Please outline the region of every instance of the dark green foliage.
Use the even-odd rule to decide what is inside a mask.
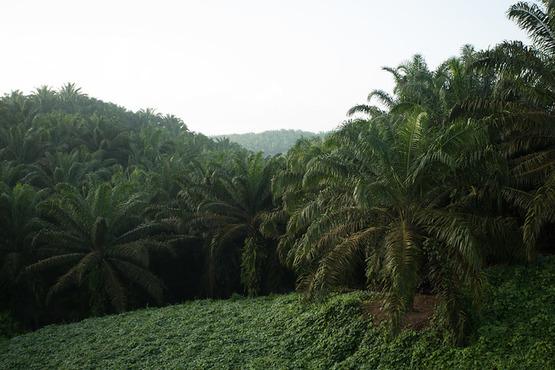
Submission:
[[[165,238],[160,236],[160,226],[155,223],[145,223],[143,216],[147,196],[126,184],[117,184],[112,187],[106,183],[88,190],[83,196],[76,188],[66,185],[56,186],[56,194],[43,206],[45,217],[50,220],[35,236],[34,241],[40,259],[26,268],[25,273],[34,275],[48,270],[61,271],[61,274],[50,288],[47,297],[47,303],[55,295],[62,293],[74,286],[87,293],[93,314],[103,313],[112,308],[119,313],[128,307],[128,298],[129,282],[141,288],[159,303],[163,301],[163,283],[148,270],[150,249],[164,247]]]
[[[20,323],[12,317],[9,313],[10,312],[2,311],[0,313],[0,341],[19,335],[23,333]]]
[[[286,157],[286,168],[275,177],[274,192],[282,200],[287,222],[279,247],[283,261],[299,274],[299,288],[312,295],[364,285],[361,276],[366,275],[367,288],[385,292],[384,304],[396,332],[402,326],[403,316],[411,311],[415,294],[421,292],[434,293],[447,304],[450,327],[461,341],[467,333],[469,318],[479,302],[482,270],[487,258],[500,255],[509,255],[517,260],[523,249],[505,250],[503,242],[519,237],[517,220],[501,213],[498,207],[487,208],[489,203],[494,201],[495,191],[502,186],[506,165],[501,155],[491,150],[488,132],[478,120],[451,117],[449,108],[475,92],[475,83],[461,84],[459,79],[480,80],[468,70],[474,54],[473,49],[465,48],[460,58],[454,58],[434,71],[430,71],[420,56],[390,71],[396,79],[395,95],[386,97],[380,92],[372,92],[370,98],[377,96],[388,101],[388,111],[347,122],[322,142],[299,144]],[[483,244],[495,238],[500,242],[490,249]],[[313,146],[301,151],[301,145]]]
[[[434,326],[421,332],[407,331],[390,340],[383,328],[373,326],[367,316],[361,314],[361,301],[369,297],[362,293],[330,296],[324,303],[304,304],[297,294],[252,299],[237,298],[225,301],[197,301],[178,306],[137,311],[120,315],[86,320],[77,324],[46,327],[37,332],[11,339],[0,359],[0,367],[14,369],[47,368],[160,368],[199,368],[232,369],[241,368],[264,369],[300,368],[319,369],[431,369],[545,369],[554,368],[555,329],[555,258],[543,258],[533,267],[497,267],[487,271],[489,284],[483,312],[474,335],[466,348],[452,346]]]
[[[86,96],[72,83],[56,91],[43,87],[29,96],[16,92],[0,98],[0,260],[1,308],[9,310],[30,328],[54,321],[71,321],[88,316],[210,295],[204,263],[209,260],[207,250],[202,247],[202,240],[213,240],[211,224],[192,224],[193,214],[202,212],[198,206],[212,200],[232,202],[240,208],[244,205],[233,198],[244,190],[239,180],[247,174],[241,166],[227,166],[229,159],[238,156],[247,157],[246,150],[228,142],[217,143],[202,135],[189,132],[181,120],[173,116],[163,116],[151,110],[133,112]],[[249,181],[261,181],[261,194],[254,187],[244,200],[261,212],[273,205],[269,188],[273,167],[258,155],[255,168],[266,168],[262,180],[258,180],[256,169]],[[256,261],[245,259],[252,292],[282,290],[280,283],[262,288],[260,280],[266,281],[263,260],[278,267],[277,259],[247,248]],[[206,186],[202,171],[225,167],[225,172],[211,173],[215,184],[224,182],[228,193],[222,198],[207,198],[216,191]],[[226,295],[244,291],[241,286],[230,285],[221,294]],[[228,280],[241,280],[241,271],[233,271]],[[185,202],[179,194],[189,194]]]
[[[555,11],[550,0],[533,4],[521,2],[509,8],[508,16],[530,35],[531,44],[507,41],[485,52],[464,45],[460,54],[431,69],[420,54],[396,67],[383,68],[394,78],[394,91],[372,90],[367,101],[350,109],[351,118],[328,136],[288,130],[214,140],[189,131],[181,119],[148,109],[135,112],[86,96],[72,83],[56,91],[43,87],[27,96],[17,91],[0,98],[0,306],[29,328],[96,315],[199,298],[265,294],[288,291],[297,277],[297,288],[311,298],[334,297],[326,304],[302,307],[290,297],[276,299],[296,315],[286,328],[287,315],[268,311],[274,300],[254,300],[275,323],[275,331],[292,335],[291,340],[273,348],[270,358],[253,357],[252,367],[279,366],[278,360],[297,354],[290,367],[415,367],[451,367],[459,363],[474,367],[464,352],[437,341],[464,343],[486,360],[485,367],[511,367],[516,365],[484,350],[491,349],[489,338],[502,340],[508,329],[497,327],[489,309],[511,310],[503,285],[493,291],[484,284],[486,267],[497,264],[535,263],[539,250],[553,250],[555,215]],[[437,312],[441,335],[431,330],[417,335],[402,330],[423,294],[440,301],[442,309]],[[357,315],[359,295],[333,296],[354,289],[371,291],[389,325],[392,342],[385,341],[385,330],[367,329],[368,323]],[[229,310],[230,319],[256,320],[246,300],[235,305],[248,307],[244,317]],[[524,283],[536,284],[532,267],[524,277]],[[543,316],[533,317],[543,325],[552,313],[538,310]],[[197,366],[216,365],[207,353]],[[423,353],[426,345],[439,350],[432,358]],[[525,347],[534,362],[540,349]],[[193,314],[186,330],[202,330],[192,326],[198,315]],[[538,340],[540,348],[551,350],[549,343]],[[212,303],[200,302],[190,307],[210,307]],[[234,367],[244,357],[231,355]],[[210,355],[226,362],[209,346]],[[507,307],[497,307],[496,295]],[[241,141],[250,151],[231,141]],[[248,329],[248,335],[263,335]]]
[[[484,123],[490,126],[492,141],[508,160],[511,175],[505,187],[501,193],[505,200],[519,210],[524,220],[524,228],[523,233],[527,256],[530,261],[534,258],[537,241],[543,226],[555,222],[553,193],[555,192],[553,176],[555,165],[555,116],[553,112],[555,97],[555,15],[552,1],[542,1],[538,3],[520,2],[510,7],[507,15],[527,32],[532,41],[532,45],[526,45],[521,42],[506,41],[489,50],[483,52],[475,63],[475,68],[483,73],[496,75],[495,86],[490,95],[469,100],[468,113],[484,117]]]
[[[34,262],[37,257],[32,245],[32,240],[35,234],[41,230],[45,223],[40,219],[38,209],[44,200],[45,191],[38,191],[26,184],[20,184],[10,187],[0,182],[0,310],[12,310],[16,307],[21,307],[18,317],[27,315],[27,310],[31,309],[36,300],[31,292],[28,284],[20,276],[25,267]]]
[[[271,178],[282,163],[278,159],[266,160],[259,154],[237,154],[231,158],[227,167],[210,170],[215,174],[209,187],[193,187],[182,192],[181,197],[204,199],[198,204],[195,214],[189,220],[190,225],[203,227],[207,236],[206,245],[208,257],[208,286],[211,296],[219,297],[228,295],[234,291],[240,290],[239,282],[232,277],[240,277],[240,285],[247,294],[252,295],[280,290],[288,284],[281,282],[272,287],[272,279],[279,282],[281,275],[285,274],[276,257],[276,242],[264,236],[262,230],[268,212],[274,207],[271,190]]]

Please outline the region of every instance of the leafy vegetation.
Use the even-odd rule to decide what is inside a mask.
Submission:
[[[189,132],[182,121],[172,116],[162,116],[149,110],[132,113],[114,105],[89,98],[73,85],[69,84],[58,91],[42,88],[28,96],[15,92],[0,99],[1,160],[0,169],[0,251],[2,295],[2,308],[10,311],[26,326],[32,328],[52,322],[72,320],[139,307],[212,295],[212,290],[204,288],[209,280],[204,267],[216,265],[218,256],[209,253],[211,233],[228,225],[220,219],[215,227],[208,219],[201,220],[209,204],[232,201],[237,195],[236,183],[255,184],[258,170],[241,172],[240,163],[255,163],[255,168],[266,168],[262,185],[266,190],[266,200],[258,206],[260,211],[273,205],[269,191],[270,169],[275,165],[228,142],[217,143],[204,136]],[[224,283],[219,295],[228,296],[235,292],[243,292],[243,286]],[[218,198],[216,183],[228,188],[225,198]],[[231,250],[240,256],[242,249],[231,246]],[[233,282],[236,277],[233,272],[225,278]],[[249,197],[254,200],[262,193],[252,193]]]
[[[120,184],[111,187],[106,183],[89,190],[83,195],[75,188],[60,183],[57,187],[57,195],[52,197],[49,202],[42,205],[47,209],[43,212],[53,220],[35,235],[35,241],[39,245],[38,251],[43,257],[37,262],[26,267],[25,273],[36,273],[44,270],[63,269],[61,275],[50,288],[47,297],[47,302],[53,296],[75,285],[87,293],[93,312],[103,313],[108,302],[117,311],[123,311],[127,305],[126,283],[121,279],[133,282],[160,303],[163,293],[162,282],[148,270],[149,258],[149,248],[164,247],[153,230],[158,226],[153,223],[145,223],[142,214],[146,203],[141,199],[145,196],[136,189]]]
[[[535,268],[541,255],[553,253],[555,213],[555,161],[553,53],[555,49],[555,9],[551,1],[515,4],[507,14],[531,35],[532,45],[507,41],[485,52],[465,45],[459,54],[431,70],[420,54],[394,68],[383,68],[395,79],[393,93],[371,90],[366,103],[349,109],[349,119],[331,134],[300,138],[302,133],[283,131],[279,137],[263,136],[266,153],[284,152],[274,157],[252,152],[227,139],[214,140],[188,130],[183,120],[149,110],[132,112],[87,96],[71,83],[56,91],[43,87],[28,95],[16,91],[0,98],[0,310],[26,330],[49,324],[202,298],[227,298],[236,294],[254,296],[297,290],[315,304],[300,305],[297,295],[231,303],[200,301],[187,306],[193,310],[184,320],[193,347],[207,327],[226,332],[234,320],[262,320],[253,312],[260,309],[270,331],[266,340],[286,333],[292,337],[268,357],[253,357],[252,367],[281,366],[280,360],[298,352],[290,367],[356,366],[354,361],[380,366],[380,361],[426,367],[461,363],[476,367],[467,353],[483,356],[490,367],[515,367],[514,363],[491,353],[491,337],[504,343],[507,328],[497,328],[493,309],[512,310],[505,298],[511,292],[487,287],[485,268],[492,265],[529,265],[507,269],[518,274],[510,287],[515,291],[536,286],[537,273],[549,278],[553,262]],[[422,296],[438,303],[442,335],[405,332]],[[340,296],[333,294],[353,290],[370,291],[371,315],[389,329],[370,328],[366,318],[357,316],[362,293]],[[530,364],[543,363],[539,352],[553,347],[534,332],[515,341],[529,340]],[[173,335],[163,324],[165,313],[181,312],[179,307],[136,314],[153,315],[164,330],[159,339]],[[232,316],[219,322],[205,321],[197,311],[214,308]],[[198,358],[198,367],[215,365],[219,350]],[[539,292],[522,291],[524,301],[532,293],[548,304],[552,291]],[[533,319],[544,325],[553,313],[538,308]],[[265,334],[254,326],[246,332],[255,339]],[[425,345],[438,349],[433,358],[422,352]],[[497,295],[509,307],[499,307],[491,299]],[[467,352],[449,346],[472,343]],[[230,357],[234,364],[247,361],[239,354]],[[291,150],[272,148],[266,141],[285,146]],[[246,317],[229,307],[244,307]],[[116,358],[98,349],[107,361]],[[161,348],[146,351],[154,358]],[[407,347],[412,348],[404,354],[392,354]],[[268,351],[254,346],[254,354]],[[111,323],[108,319],[85,323]],[[515,333],[525,335],[520,325]],[[511,361],[515,355],[502,353]]]
[[[391,309],[394,329],[399,329],[403,313],[410,309],[419,285],[425,282],[449,304],[454,327],[462,327],[463,314],[456,311],[463,308],[459,300],[465,287],[478,292],[481,261],[479,238],[479,225],[484,219],[467,208],[461,198],[469,197],[468,191],[474,179],[453,174],[484,170],[472,155],[483,148],[484,136],[479,127],[470,122],[455,123],[447,129],[436,130],[425,113],[416,112],[383,129],[383,121],[371,121],[356,131],[357,135],[354,139],[349,126],[335,135],[328,143],[337,146],[328,155],[310,163],[304,176],[302,186],[321,190],[315,198],[299,207],[289,220],[288,230],[298,233],[295,225],[310,225],[291,245],[286,238],[281,246],[292,268],[309,273],[301,275],[309,291],[328,290],[333,286],[349,284],[350,273],[365,262],[365,270],[368,281],[386,292],[385,305]],[[485,220],[491,223],[504,220]],[[316,265],[315,269],[306,266]]]
[[[497,267],[488,271],[488,294],[476,333],[466,348],[451,346],[438,329],[440,325],[418,332],[408,330],[395,339],[389,339],[383,328],[373,326],[361,303],[369,296],[362,292],[331,296],[325,302],[306,304],[295,294],[257,298],[239,298],[221,301],[203,300],[157,309],[149,309],[100,318],[88,319],[76,324],[49,326],[38,331],[11,339],[0,361],[0,367],[14,369],[51,368],[87,368],[110,367],[127,368],[184,367],[209,369],[262,368],[360,369],[431,368],[475,369],[541,369],[555,366],[553,356],[549,356],[555,349],[555,258],[543,259],[534,267]]]

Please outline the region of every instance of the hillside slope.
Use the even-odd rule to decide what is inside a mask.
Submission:
[[[235,299],[224,301],[203,300],[157,309],[147,309],[119,315],[85,320],[77,324],[49,326],[36,332],[14,338],[7,343],[0,358],[0,368],[11,369],[52,368],[170,368],[218,369],[249,368],[257,369],[280,368],[349,368],[388,369],[411,368],[500,369],[532,369],[555,368],[555,258],[549,256],[532,267],[497,267],[488,271],[489,288],[477,334],[466,348],[452,347],[431,329],[416,333],[408,331],[392,341],[386,340],[380,329],[374,328],[361,312],[360,302],[366,297],[362,292],[335,296],[323,303],[305,304],[297,294],[249,299]]]
[[[262,151],[267,155],[273,155],[281,153],[286,153],[300,138],[310,138],[323,135],[323,133],[318,134],[311,132],[299,130],[290,130],[282,129],[280,130],[271,130],[258,133],[233,134],[216,136],[212,138],[219,139],[227,138],[230,141],[238,144],[249,150],[256,152]]]

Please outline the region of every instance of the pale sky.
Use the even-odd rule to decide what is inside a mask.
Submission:
[[[131,109],[150,108],[182,118],[191,130],[209,134],[256,132],[282,128],[320,131],[333,129],[346,118],[346,111],[355,104],[362,103],[370,90],[377,88],[390,89],[392,85],[388,73],[381,71],[381,66],[395,66],[417,53],[424,54],[431,67],[456,54],[466,42],[484,49],[506,39],[524,39],[525,35],[505,15],[506,9],[517,0],[380,0],[233,0],[137,1],[125,0],[97,1],[63,0],[0,0],[0,95],[17,89],[27,93],[42,85],[58,88],[66,82],[75,82],[87,94]]]

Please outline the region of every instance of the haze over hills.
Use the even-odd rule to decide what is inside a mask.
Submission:
[[[318,136],[322,136],[326,134],[325,132],[316,133],[302,130],[282,129],[280,130],[271,130],[258,133],[252,133],[221,135],[215,136],[212,138],[221,139],[226,138],[233,142],[237,143],[246,148],[255,152],[261,151],[268,155],[273,155],[287,152],[300,138],[310,138]]]

